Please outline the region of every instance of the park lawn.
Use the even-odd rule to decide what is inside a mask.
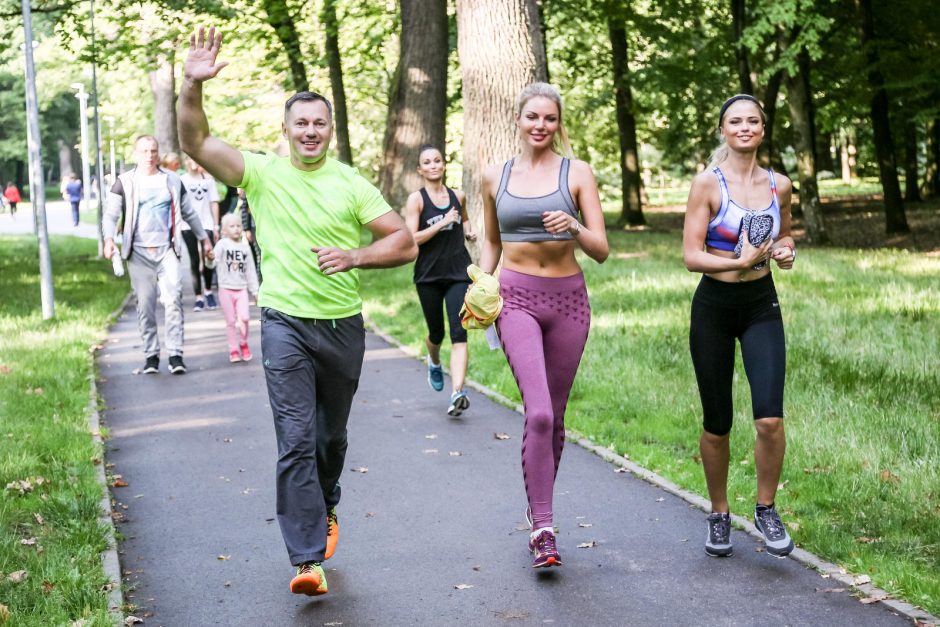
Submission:
[[[99,523],[102,486],[98,483],[95,464],[101,463],[102,451],[93,442],[88,427],[89,379],[95,371],[91,348],[102,335],[110,314],[119,306],[128,290],[127,282],[114,279],[109,264],[96,259],[97,244],[92,240],[56,236],[50,237],[55,291],[56,318],[46,322],[41,317],[37,245],[33,237],[0,237],[0,426],[0,601],[10,612],[11,625],[65,625],[82,618],[86,625],[111,625],[100,554],[107,546],[105,527]],[[26,570],[27,578],[17,584],[9,579],[9,573]]]
[[[820,197],[824,199],[834,199],[842,197],[864,196],[882,194],[882,188],[878,177],[863,177],[854,179],[849,183],[845,183],[841,178],[823,179],[818,181]],[[659,187],[652,185],[646,188],[650,207],[685,205],[688,198],[689,189],[691,182],[691,178],[686,181],[672,181],[668,187]],[[899,177],[901,189],[904,189],[904,176]]]
[[[940,325],[940,258],[891,250],[860,251],[802,247],[794,272],[774,271],[788,340],[788,369],[785,407],[788,448],[777,504],[797,544],[858,574],[869,574],[877,586],[940,615]],[[591,335],[571,397],[567,426],[700,495],[707,494],[697,449],[701,426],[699,399],[688,349],[689,304],[699,277],[685,271],[681,257],[681,232],[609,232],[611,256],[603,266],[582,257],[593,311]],[[384,331],[421,353],[426,331],[408,268],[362,272],[366,315]],[[734,392],[736,406],[729,483],[733,513],[752,518],[756,488],[749,392],[738,355]],[[480,332],[471,332],[469,376],[519,403],[519,394],[501,351],[489,351]],[[444,364],[450,358],[445,344]]]

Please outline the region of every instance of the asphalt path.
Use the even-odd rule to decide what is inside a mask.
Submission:
[[[754,537],[734,530],[734,557],[716,560],[704,554],[705,515],[683,500],[616,468],[573,442],[566,447],[556,485],[555,516],[563,568],[533,571],[526,548],[525,499],[520,466],[521,415],[472,390],[470,408],[459,420],[446,416],[447,395],[429,390],[424,365],[370,333],[361,382],[349,422],[349,445],[338,511],[341,531],[337,553],[326,565],[330,594],[314,598],[291,595],[287,586],[293,573],[275,519],[274,475],[276,447],[261,365],[257,311],[249,335],[255,361],[229,364],[221,311],[190,312],[191,295],[187,296],[185,376],[169,376],[164,355],[159,375],[134,374],[144,363],[132,303],[112,329],[98,359],[109,468],[127,487],[112,488],[122,540],[120,554],[128,600],[147,625],[546,625],[821,625],[825,624],[900,625],[911,623],[878,604],[864,605],[843,588],[792,560],[771,558]]]

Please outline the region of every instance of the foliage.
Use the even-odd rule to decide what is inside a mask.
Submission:
[[[102,451],[95,448],[88,430],[89,377],[95,372],[89,347],[96,342],[110,313],[116,309],[127,290],[127,283],[114,280],[109,265],[96,259],[96,242],[68,237],[51,237],[55,273],[56,319],[43,322],[40,309],[37,243],[33,237],[3,237],[0,258],[0,289],[6,295],[0,304],[0,455],[0,575],[0,596],[11,611],[14,625],[67,625],[78,619],[87,619],[86,625],[110,625],[100,554],[106,546],[105,530],[99,522],[102,493],[95,465],[102,463]],[[17,583],[8,575],[26,570],[26,579]]]

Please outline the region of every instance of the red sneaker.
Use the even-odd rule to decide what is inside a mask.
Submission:
[[[252,353],[250,352],[248,344],[241,344],[240,347],[241,355],[241,359],[246,362],[251,361],[252,357]]]
[[[242,361],[242,358],[238,351],[231,351],[230,354],[230,362],[232,363],[236,363]]]

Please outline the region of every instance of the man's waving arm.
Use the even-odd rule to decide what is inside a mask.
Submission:
[[[184,63],[184,77],[179,95],[178,128],[181,148],[213,176],[227,185],[236,186],[242,184],[245,171],[244,158],[238,150],[210,133],[208,120],[202,105],[202,83],[215,77],[228,62],[217,62],[217,57],[223,36],[210,27],[208,37],[203,26],[191,36],[189,53]]]

